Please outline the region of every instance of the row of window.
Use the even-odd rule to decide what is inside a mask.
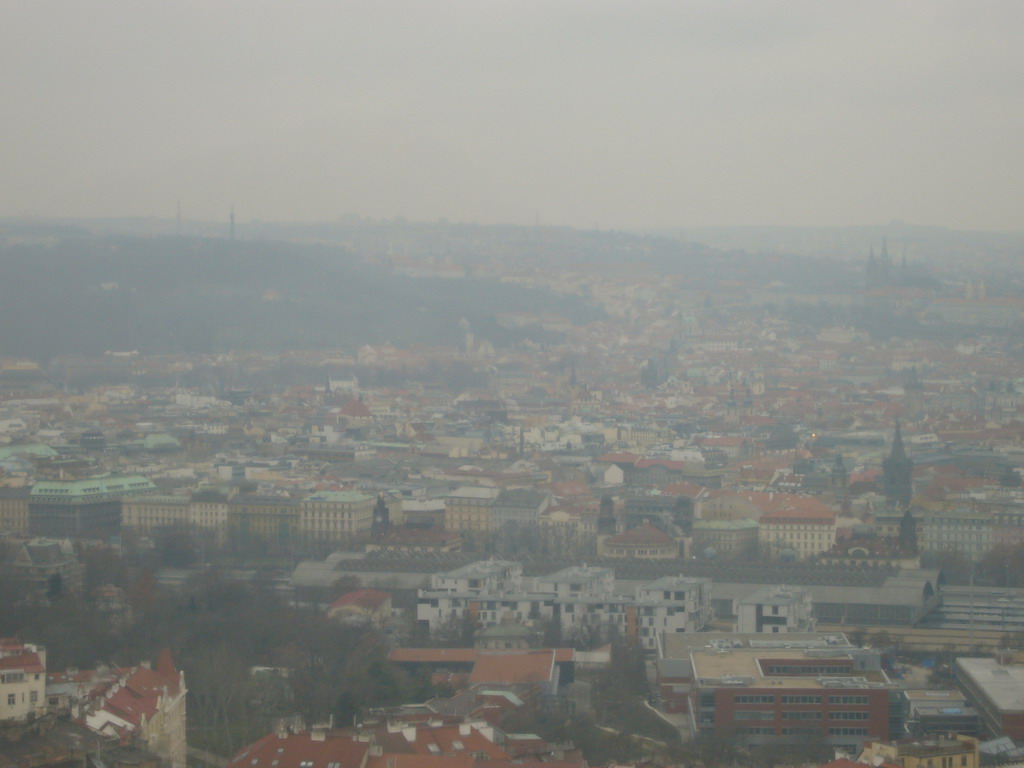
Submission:
[[[773,720],[775,716],[774,710],[739,710],[734,713],[734,720]],[[821,711],[807,710],[801,711],[788,711],[782,713],[782,720],[821,720],[823,715]],[[869,713],[864,711],[827,712],[828,720],[853,720],[860,721],[869,719]]]
[[[783,665],[768,665],[766,674],[771,675],[844,675],[850,671],[848,666],[830,665]]]
[[[734,697],[734,704],[774,704],[776,700],[775,694],[740,694]],[[829,695],[828,704],[861,705],[868,705],[869,697],[865,695]],[[782,704],[820,704],[822,696],[814,695],[782,695]]]
[[[761,735],[772,736],[776,735],[775,729],[770,726],[744,726],[736,729],[736,734],[747,735]],[[833,736],[865,736],[869,734],[867,728],[835,727],[828,729],[828,735]],[[811,727],[785,727],[780,730],[780,734],[784,736],[806,736],[820,734],[820,729]]]

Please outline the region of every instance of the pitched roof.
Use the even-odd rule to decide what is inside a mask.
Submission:
[[[15,670],[20,670],[26,673],[41,673],[45,672],[45,668],[42,663],[38,654],[34,652],[24,652],[16,654],[0,657],[0,669]]]
[[[360,400],[352,398],[348,401],[340,408],[340,412],[345,415],[354,418],[371,418],[372,415],[367,406]]]
[[[291,733],[281,736],[275,733],[268,734],[239,752],[229,762],[226,768],[330,768],[334,763],[336,768],[363,768],[369,751],[369,743],[355,740],[348,736],[337,737],[328,735],[321,739],[314,739],[311,732]]]
[[[641,525],[609,538],[606,543],[616,545],[667,545],[675,542],[674,538],[649,523],[645,522]]]
[[[512,654],[499,652],[493,653],[481,652],[469,678],[472,683],[502,683],[547,682],[552,679],[555,662],[555,654],[550,648],[523,653]]]
[[[331,605],[329,610],[337,609],[348,606],[355,606],[369,610],[379,609],[391,597],[389,593],[383,591],[372,589],[361,589],[355,591],[346,593],[337,598]]]

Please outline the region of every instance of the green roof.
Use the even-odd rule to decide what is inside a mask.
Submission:
[[[759,528],[759,523],[751,519],[735,519],[733,520],[695,520],[693,524],[694,530],[738,530],[754,528]]]
[[[176,438],[169,434],[164,433],[147,434],[143,441],[143,449],[150,450],[180,448],[181,444]]]
[[[158,489],[150,480],[140,475],[128,475],[124,476],[112,476],[96,477],[70,481],[42,481],[34,484],[29,498],[47,498],[53,500],[65,500],[69,502],[99,500],[105,497],[116,498],[137,494],[154,492]]]
[[[145,502],[153,504],[176,505],[187,506],[190,500],[189,496],[165,494],[145,494]]]
[[[303,501],[317,501],[339,503],[356,503],[372,499],[375,497],[355,491],[321,491],[306,497]]]
[[[43,458],[50,458],[58,456],[58,452],[49,446],[44,444],[24,444],[20,445],[7,446],[0,448],[0,461],[8,459],[16,456],[31,456]]]

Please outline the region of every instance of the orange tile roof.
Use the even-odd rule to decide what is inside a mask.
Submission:
[[[481,652],[470,677],[471,683],[539,683],[551,681],[554,673],[555,653],[549,649],[514,654],[499,652]]]

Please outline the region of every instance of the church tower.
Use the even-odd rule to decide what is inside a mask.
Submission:
[[[900,424],[897,419],[892,446],[889,455],[882,461],[883,477],[883,488],[885,496],[894,507],[904,508],[909,505],[912,495],[912,477],[913,463],[907,455],[903,444]]]
[[[909,504],[905,509],[900,522],[899,531],[899,536],[900,548],[903,553],[912,555],[918,552],[916,521],[911,512]]]
[[[600,500],[599,515],[597,525],[598,535],[611,536],[617,534],[617,522],[614,513],[614,501],[610,495],[604,494]]]
[[[390,511],[388,506],[386,505],[383,492],[378,497],[373,513],[371,528],[371,535],[374,540],[379,540],[386,532],[390,526]]]

